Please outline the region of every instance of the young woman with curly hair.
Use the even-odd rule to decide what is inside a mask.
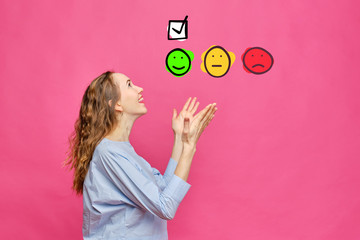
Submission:
[[[215,104],[210,104],[196,115],[193,116],[200,102],[195,103],[196,97],[190,104],[191,98],[188,99],[182,110],[178,115],[175,108],[173,112],[172,127],[174,134],[174,145],[171,158],[163,175],[143,158],[137,154],[129,141],[129,136],[135,120],[148,112],[142,100],[142,88],[136,85],[124,74],[108,71],[93,80],[87,88],[83,96],[79,116],[75,123],[75,130],[69,138],[69,154],[65,164],[74,170],[73,188],[78,195],[83,195],[83,224],[82,229],[84,239],[98,239],[161,240],[168,239],[167,228],[167,220],[173,219],[180,203],[192,185],[186,182],[199,137],[212,119],[216,110]]]

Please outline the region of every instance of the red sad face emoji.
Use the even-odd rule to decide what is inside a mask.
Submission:
[[[258,47],[254,47],[252,48],[247,48],[244,53],[243,53],[241,58],[243,62],[243,66],[246,72],[251,73],[257,74],[261,74],[265,73],[270,70],[272,66],[274,61],[272,55],[266,50],[262,48]]]

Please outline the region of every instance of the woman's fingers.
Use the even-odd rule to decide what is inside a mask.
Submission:
[[[191,113],[193,116],[196,111],[199,105],[199,102],[197,102],[195,106],[191,111]]]
[[[217,112],[217,108],[214,108],[213,112],[212,113],[208,119],[205,125],[205,127],[207,127],[214,117],[215,115],[216,110]]]
[[[208,124],[212,115],[213,115],[213,111],[215,107],[216,106],[212,104],[209,108],[205,115],[200,122],[200,123],[197,127],[198,131],[197,129],[196,139],[195,142],[197,143],[204,130]]]
[[[196,100],[196,98],[195,96],[191,103],[188,109],[188,111],[192,111],[193,108]]]
[[[199,102],[196,102],[197,98],[198,97],[194,97],[193,100],[191,97],[189,97],[182,110],[182,112],[190,112],[192,116],[193,115],[194,115],[198,108],[199,104]],[[198,115],[201,115],[199,111]],[[212,104],[207,105],[209,106]],[[192,99],[192,101],[190,100]]]
[[[175,108],[173,110],[173,115],[172,119],[175,119],[177,115],[177,112]]]
[[[195,120],[195,118],[199,118],[199,121],[203,120],[203,119],[208,111],[210,110],[211,106],[211,104],[210,104],[207,106],[197,114],[194,118]]]
[[[191,98],[192,97],[190,97],[185,104],[182,110],[185,111],[187,111],[187,109],[189,105]]]
[[[203,119],[207,119],[208,118],[212,115],[216,105],[216,103],[212,104],[211,104]]]
[[[192,121],[190,121],[188,133],[188,140],[196,144],[202,133],[214,116],[214,112],[215,113],[217,109],[216,107],[216,103],[212,104],[210,104],[201,111],[194,117]]]
[[[210,106],[210,107],[203,118],[202,117],[201,124],[204,125],[204,124],[208,119],[209,118],[210,118],[213,113],[213,111],[215,107],[215,105],[213,104],[211,105]]]
[[[203,131],[208,125],[212,119],[217,109],[214,104],[211,108],[211,109],[205,117],[202,123],[201,124],[201,131]]]
[[[205,126],[207,121],[213,113],[213,109],[215,108],[215,104],[210,104],[199,113],[201,115],[197,115],[198,117],[196,123],[189,127],[192,129],[197,129],[196,139],[198,139],[202,133],[206,126]]]

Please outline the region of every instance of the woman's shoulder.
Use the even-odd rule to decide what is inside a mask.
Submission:
[[[115,161],[119,164],[127,162],[133,164],[137,169],[141,170],[141,167],[138,165],[145,164],[149,166],[151,165],[145,161],[147,160],[144,159],[136,153],[130,142],[121,142],[109,140],[105,138],[98,144],[96,151],[97,151],[96,155],[100,162],[101,161],[105,161],[109,163],[110,162]]]
[[[95,154],[100,157],[106,157],[119,156],[119,155],[127,159],[127,158],[129,151],[129,147],[131,146],[129,142],[116,142],[106,139],[108,138],[103,138],[96,147],[94,152],[94,156]]]

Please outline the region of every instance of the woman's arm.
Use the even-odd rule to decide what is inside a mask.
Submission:
[[[104,148],[99,156],[98,167],[103,176],[99,182],[99,188],[103,188],[102,185],[109,185],[108,179],[112,183],[115,188],[113,188],[115,194],[118,190],[129,199],[133,206],[136,206],[152,213],[163,219],[169,220],[173,219],[179,205],[185,196],[191,186],[190,184],[175,175],[172,176],[169,182],[164,189],[160,189],[154,182],[146,177],[127,159],[125,155],[107,148]]]
[[[193,99],[191,103],[190,104],[191,98],[192,97],[190,97],[185,104],[182,110],[181,110],[179,114],[177,114],[177,112],[175,108],[173,110],[172,125],[172,129],[174,133],[174,142],[173,151],[171,157],[173,159],[178,163],[182,153],[183,149],[183,144],[182,137],[184,125],[184,117],[186,117],[192,119],[193,114],[196,112],[198,105],[199,107],[199,103],[198,101],[195,105],[196,97]]]
[[[159,187],[163,190],[170,181],[173,175],[178,163],[183,150],[183,145],[184,145],[181,139],[181,135],[175,133],[174,138],[174,142],[172,154],[166,169],[164,175],[161,174],[159,170],[151,166],[153,174]]]
[[[181,139],[181,134],[175,134],[174,137],[174,143],[171,158],[175,160],[177,162],[179,162],[180,157],[183,150],[183,143]]]
[[[190,117],[186,117],[184,120],[184,127],[182,135],[182,140],[184,144],[183,151],[180,158],[179,162],[173,174],[186,181],[187,181],[188,176],[190,169],[193,157],[196,151],[196,145],[200,136],[206,127],[212,119],[217,108],[215,107],[216,103],[210,104],[195,116],[194,118]]]
[[[192,162],[193,157],[196,151],[196,145],[184,145],[184,148],[182,153],[178,164],[173,174],[179,177],[185,181],[187,181],[187,180]]]

